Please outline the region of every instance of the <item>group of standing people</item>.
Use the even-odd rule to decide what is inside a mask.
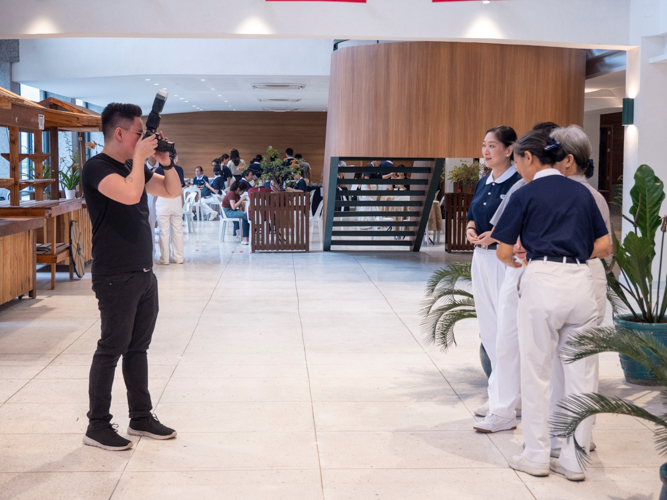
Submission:
[[[485,164],[492,172],[478,182],[468,215],[467,240],[475,246],[472,263],[472,284],[481,340],[493,367],[488,386],[488,402],[474,412],[485,419],[474,424],[475,431],[491,433],[515,429],[520,416],[525,443],[523,454],[512,458],[509,463],[512,468],[537,476],[545,476],[554,472],[574,481],[585,480],[585,475],[576,457],[574,441],[549,437],[549,423],[563,398],[598,390],[598,358],[594,355],[571,363],[564,363],[561,354],[569,339],[582,330],[600,325],[604,320],[606,304],[606,276],[601,260],[611,254],[609,209],[605,200],[585,179],[593,175],[590,140],[578,126],[561,128],[552,123],[541,123],[520,138],[506,125],[488,130],[482,146]],[[589,418],[578,427],[575,436],[578,444],[588,451],[593,451],[592,433],[593,419]]]

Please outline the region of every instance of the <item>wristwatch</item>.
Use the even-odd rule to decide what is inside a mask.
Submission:
[[[172,169],[175,165],[174,160],[173,162],[173,158],[168,166],[165,166],[161,164],[159,165],[164,169],[162,170],[167,170]]]

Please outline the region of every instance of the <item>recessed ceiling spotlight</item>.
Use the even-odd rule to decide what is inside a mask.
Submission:
[[[194,107],[196,107],[196,105],[191,106]]]
[[[214,89],[216,88],[211,88],[212,91],[216,90]]]
[[[186,100],[184,102],[188,103],[190,101]]]
[[[152,79],[148,78],[146,79],[145,80],[145,81],[149,81]]]
[[[202,82],[206,81],[204,80],[206,79],[201,79]]]
[[[221,97],[221,95],[218,95],[218,97]]]
[[[485,4],[489,4],[490,2],[490,0],[483,0],[482,3]]]
[[[180,97],[179,100],[183,100],[185,98]]]
[[[236,109],[233,109],[233,111],[236,111]]]
[[[178,97],[178,95],[174,95],[174,97]]]
[[[223,102],[227,103],[229,101],[226,100]]]
[[[159,86],[159,83],[154,83],[154,85]]]

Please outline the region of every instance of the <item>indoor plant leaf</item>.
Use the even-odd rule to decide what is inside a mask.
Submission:
[[[653,240],[656,232],[661,223],[659,212],[662,202],[665,197],[663,182],[656,176],[653,170],[650,166],[644,164],[639,166],[634,176],[635,183],[630,192],[633,204],[630,209],[630,213],[635,219],[637,225],[642,235]]]

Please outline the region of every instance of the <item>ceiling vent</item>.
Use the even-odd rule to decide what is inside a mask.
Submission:
[[[298,90],[306,88],[306,84],[297,84],[275,83],[260,83],[256,84],[252,84],[252,88],[256,90]]]
[[[262,107],[262,111],[277,112],[295,112],[300,111],[300,108],[291,108],[271,107]]]
[[[292,99],[284,98],[258,98],[259,103],[260,102],[279,103],[294,103],[299,102],[303,99],[299,98]]]

